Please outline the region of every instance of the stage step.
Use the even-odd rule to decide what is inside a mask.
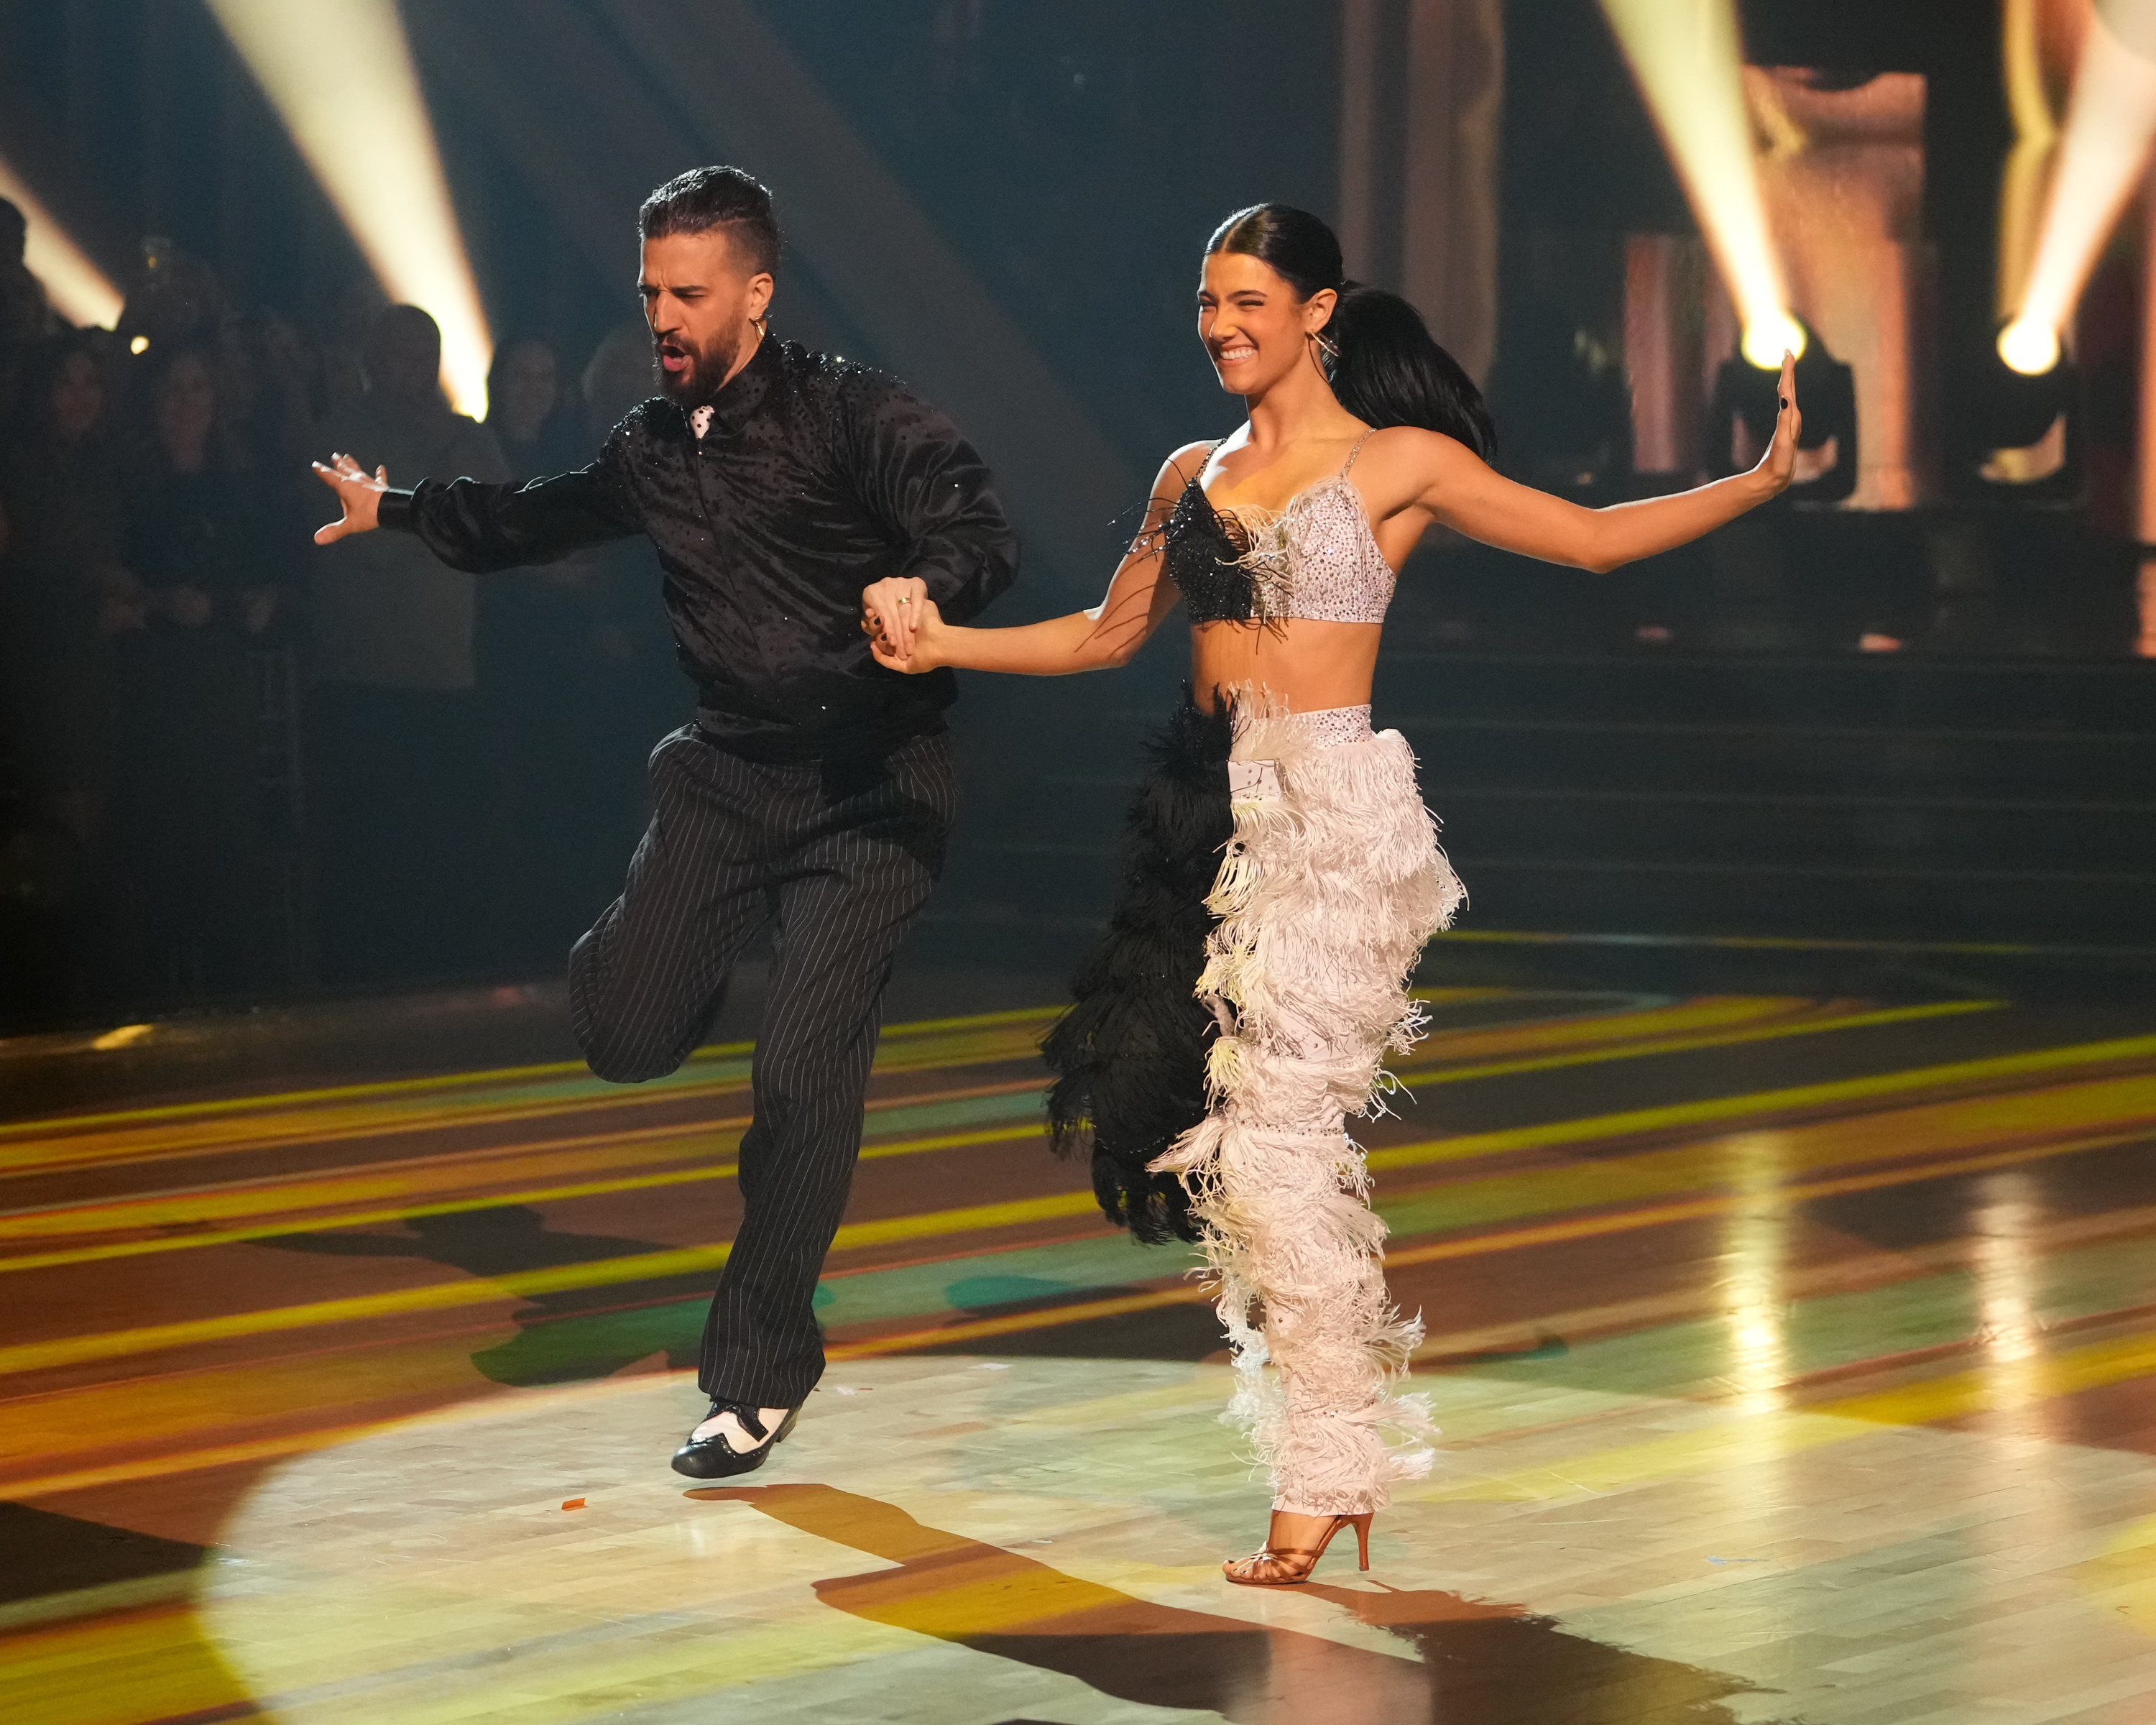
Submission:
[[[2156,665],[1871,660],[1561,659],[1404,654],[1388,656],[1378,675],[1378,721],[1402,730],[1421,760],[1424,789],[1471,893],[1470,926],[1486,929],[2156,947]],[[1105,915],[1116,877],[1116,829],[1162,709],[1127,701],[1102,678],[998,688],[986,736],[974,736],[976,796],[963,824],[938,916],[1011,932],[1034,922],[1062,927]]]

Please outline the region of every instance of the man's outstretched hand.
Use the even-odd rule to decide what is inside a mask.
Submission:
[[[317,544],[328,545],[347,535],[376,528],[380,496],[389,487],[386,467],[378,467],[371,476],[347,454],[335,454],[330,465],[316,462],[311,465],[317,476],[336,493],[342,510],[341,519],[318,528],[313,537]]]

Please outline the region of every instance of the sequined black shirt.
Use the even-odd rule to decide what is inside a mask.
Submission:
[[[655,544],[680,664],[699,688],[698,722],[716,742],[759,759],[797,760],[893,744],[937,726],[957,689],[949,670],[911,677],[876,665],[859,625],[862,588],[886,575],[920,576],[947,619],[965,623],[1014,580],[1018,549],[983,462],[946,418],[889,378],[864,367],[770,338],[719,394],[701,439],[680,407],[657,398],[630,411],[590,466],[519,486],[431,479],[382,498],[380,524],[413,531],[447,563],[478,572],[551,561],[593,544],[642,532]]]

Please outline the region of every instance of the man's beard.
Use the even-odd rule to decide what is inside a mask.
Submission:
[[[685,410],[711,403],[733,368],[746,339],[746,331],[718,333],[707,345],[697,347],[677,337],[654,344],[654,363],[662,392]],[[665,369],[661,355],[669,349],[684,353],[691,360],[689,367],[680,373]]]

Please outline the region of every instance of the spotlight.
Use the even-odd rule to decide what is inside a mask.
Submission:
[[[2048,326],[2025,316],[2009,321],[1998,336],[1996,349],[1999,359],[2012,371],[2025,377],[2038,377],[2051,372],[2061,358],[2061,351],[2057,332]]]
[[[1757,367],[1779,366],[1784,347],[1802,357],[1803,332],[1790,315],[1779,259],[1772,242],[1757,172],[1751,121],[1746,106],[1734,0],[1600,0],[1743,321],[1744,355]]]
[[[53,306],[73,324],[110,328],[116,321],[124,301],[121,292],[85,255],[34,196],[4,162],[0,162],[0,193],[22,210],[28,227],[24,264],[42,284]]]
[[[1745,357],[1755,368],[1779,372],[1785,352],[1797,359],[1804,358],[1809,339],[1804,324],[1785,312],[1747,323],[1739,345]]]
[[[1853,368],[1835,357],[1804,326],[1792,318],[1794,340],[1776,332],[1771,366],[1753,357],[1748,339],[1741,357],[1732,357],[1718,367],[1709,408],[1708,454],[1715,470],[1727,473],[1750,466],[1771,441],[1779,413],[1779,367],[1784,346],[1797,356],[1796,387],[1803,416],[1794,481],[1786,495],[1793,503],[1839,504],[1854,494],[1858,477],[1858,429]]]
[[[1999,355],[2015,370],[2031,374],[2048,371],[2047,350],[2056,363],[2057,334],[2070,321],[2088,275],[2143,170],[2156,136],[2156,0],[2101,0],[2087,29],[2027,283],[2001,341]]]
[[[341,0],[331,28],[322,9],[285,0],[208,0],[211,9],[275,106],[324,190],[339,210],[382,285],[394,299],[420,305],[434,316],[443,333],[443,387],[459,411],[483,416],[492,339],[459,231],[434,137],[394,0]]]
[[[1999,332],[1994,355],[1974,377],[1964,405],[1960,451],[1979,485],[1976,495],[2054,503],[2078,496],[2082,476],[2078,422],[2079,380],[2053,329],[2024,321],[2010,322]]]

